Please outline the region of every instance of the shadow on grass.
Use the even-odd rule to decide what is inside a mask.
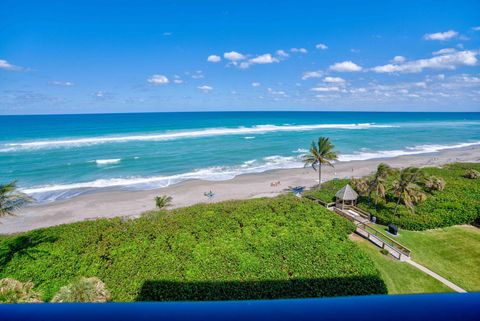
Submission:
[[[2,271],[9,262],[16,256],[26,256],[32,259],[35,259],[35,254],[40,253],[45,253],[45,251],[35,248],[39,245],[43,243],[51,243],[55,242],[57,238],[50,236],[45,235],[42,231],[37,231],[24,235],[18,236],[7,240],[0,243],[0,271]]]
[[[362,277],[345,277],[318,279],[300,279],[265,281],[237,281],[187,282],[165,281],[145,281],[135,301],[199,301],[222,300],[248,300],[269,299],[302,298],[332,296],[366,295],[373,294],[386,294],[387,290],[386,285],[380,277],[374,276],[366,276]]]

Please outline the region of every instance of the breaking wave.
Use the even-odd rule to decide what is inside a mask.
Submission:
[[[224,128],[212,128],[186,131],[170,132],[154,134],[135,135],[125,136],[106,136],[90,137],[70,139],[63,139],[25,142],[11,143],[6,143],[0,148],[0,152],[7,152],[25,149],[38,149],[68,147],[77,147],[87,145],[107,143],[119,143],[137,141],[157,141],[181,139],[229,135],[262,134],[272,132],[280,132],[307,131],[319,129],[344,129],[349,130],[377,128],[385,128],[396,127],[389,125],[379,125],[371,123],[364,123],[362,124],[325,124],[303,125],[285,125],[281,126],[275,125],[261,125],[250,127]]]

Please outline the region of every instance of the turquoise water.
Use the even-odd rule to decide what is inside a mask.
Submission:
[[[225,180],[240,174],[266,171],[271,169],[302,167],[299,157],[317,136],[329,136],[340,153],[340,160],[345,161],[434,152],[442,149],[480,144],[480,113],[358,113],[336,112],[212,112],[208,113],[160,113],[81,115],[17,116],[0,116],[0,176],[2,182],[17,180],[21,189],[41,201],[49,201],[72,197],[83,193],[109,189],[148,189],[166,186],[188,179]]]

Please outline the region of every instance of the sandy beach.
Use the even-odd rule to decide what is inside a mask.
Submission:
[[[172,207],[182,207],[202,202],[217,202],[234,199],[245,199],[259,197],[272,197],[285,192],[288,186],[303,186],[310,187],[318,184],[317,174],[309,167],[299,169],[290,169],[274,170],[262,173],[242,175],[228,181],[211,181],[191,180],[160,189],[140,191],[117,191],[101,192],[84,195],[69,199],[45,204],[32,204],[18,211],[16,215],[2,218],[0,226],[0,234],[10,234],[45,227],[99,218],[108,218],[121,216],[128,217],[137,217],[143,212],[154,209],[154,196],[161,195],[169,195],[173,197]],[[437,166],[453,162],[480,162],[480,145],[466,148],[446,150],[432,154],[423,154],[397,157],[388,159],[377,159],[336,163],[335,169],[325,167],[323,173],[324,181],[339,178],[364,176],[372,172],[380,162],[385,162],[394,167],[414,166],[418,167]],[[203,194],[211,190],[215,193],[215,197],[209,201]],[[280,181],[280,185],[272,187],[270,183]]]

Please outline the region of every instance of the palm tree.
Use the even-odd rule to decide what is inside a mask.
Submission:
[[[332,161],[334,161],[338,159],[337,152],[333,151],[334,146],[327,137],[319,137],[318,143],[312,142],[309,152],[310,153],[303,156],[303,162],[305,163],[305,167],[310,165],[316,172],[317,170],[316,166],[318,166],[319,180],[319,188],[321,187],[322,179],[322,165],[327,165],[333,167]]]
[[[170,196],[165,195],[161,196],[156,196],[155,199],[156,207],[161,210],[171,205],[172,197]]]
[[[350,181],[350,183],[353,188],[359,195],[363,196],[367,194],[369,190],[369,182],[367,178],[352,178]]]
[[[395,172],[389,165],[384,163],[380,163],[377,168],[377,171],[373,175],[370,180],[368,189],[369,193],[369,200],[371,200],[371,194],[375,192],[375,207],[378,201],[378,197],[385,199],[386,189],[386,184],[387,178]]]
[[[426,195],[423,192],[418,184],[423,181],[423,174],[421,170],[417,168],[409,167],[400,171],[399,178],[393,182],[392,191],[394,195],[398,198],[395,208],[394,213],[395,215],[397,213],[398,205],[402,202],[405,206],[413,211],[413,205],[421,202],[426,199]]]
[[[14,211],[18,209],[24,205],[33,200],[25,194],[20,192],[17,190],[16,181],[14,181],[6,184],[0,185],[0,217],[8,215],[14,215]]]

